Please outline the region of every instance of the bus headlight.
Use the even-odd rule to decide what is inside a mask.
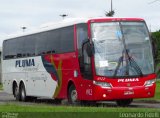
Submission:
[[[145,85],[146,87],[151,86],[156,82],[156,79],[152,79],[154,80],[147,80],[145,83]]]
[[[104,82],[93,81],[93,84],[100,86],[104,88],[111,88],[112,87],[110,83]]]

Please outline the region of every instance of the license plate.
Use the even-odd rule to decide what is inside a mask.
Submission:
[[[124,95],[133,95],[134,93],[134,91],[126,91],[125,90]]]

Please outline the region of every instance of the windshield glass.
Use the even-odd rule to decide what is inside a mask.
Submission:
[[[154,66],[152,53],[150,39],[147,28],[144,22],[107,22],[105,23],[93,23],[91,24],[92,32],[92,40],[94,45],[95,53],[94,57],[95,63],[96,74],[102,76],[114,77],[118,77],[123,76],[121,77],[128,76],[144,76],[142,75],[150,74],[154,72]]]

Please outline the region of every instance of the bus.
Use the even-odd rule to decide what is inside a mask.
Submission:
[[[46,98],[58,100],[68,99],[69,104],[75,104],[80,101],[85,102],[116,101],[117,105],[122,106],[130,105],[134,98],[149,98],[154,96],[156,84],[156,75],[154,71],[154,61],[150,35],[144,19],[140,18],[89,18],[91,19],[83,18],[80,19],[66,20],[38,30],[33,32],[6,38],[3,43],[2,60],[2,76],[4,91],[10,94],[13,94],[16,100],[23,101],[34,98]]]

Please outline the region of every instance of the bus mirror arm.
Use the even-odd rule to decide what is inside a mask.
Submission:
[[[86,50],[89,57],[92,57],[93,55],[93,45],[91,45],[88,41],[87,45],[87,49]]]

